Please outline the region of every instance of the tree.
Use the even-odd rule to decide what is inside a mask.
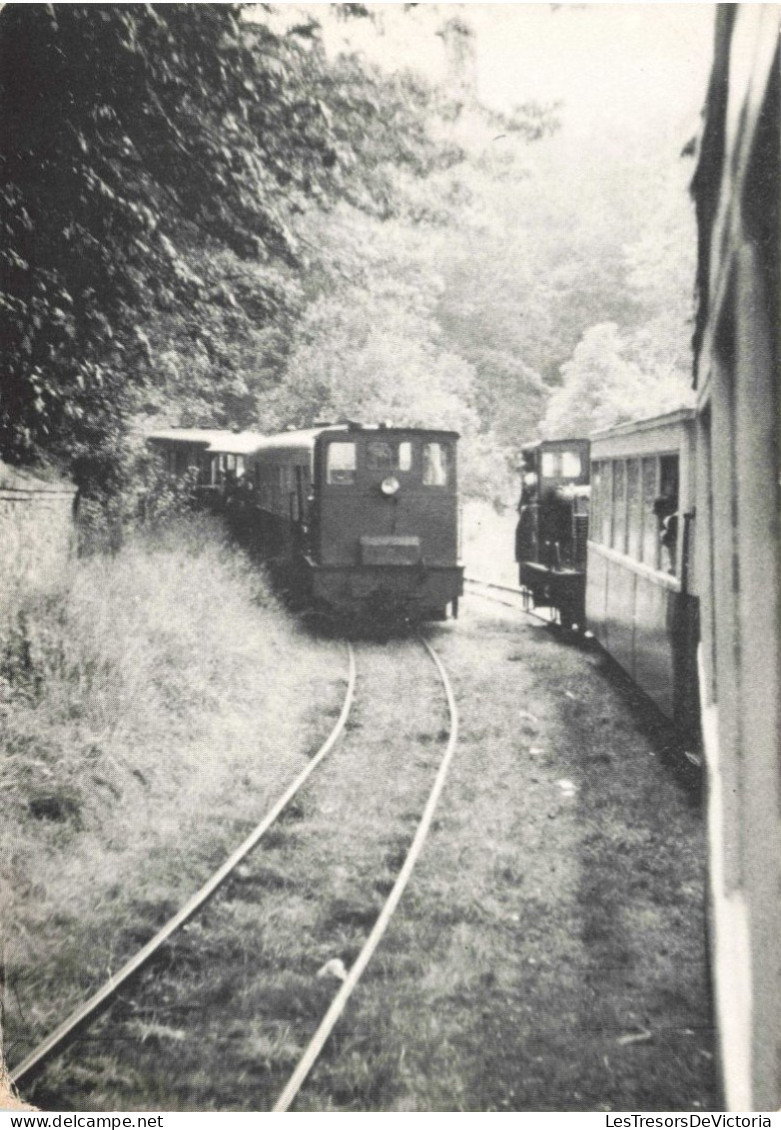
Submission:
[[[173,328],[174,354],[194,359],[196,374],[216,365],[225,378],[221,411],[252,396],[227,340],[237,328],[239,341],[284,325],[297,309],[296,277],[306,262],[293,230],[298,216],[343,196],[376,215],[391,215],[396,202],[384,168],[391,159],[421,174],[446,158],[430,140],[423,112],[430,96],[421,83],[383,78],[351,58],[329,66],[311,23],[278,34],[265,24],[244,22],[238,5],[8,5],[0,14],[0,94],[4,116],[0,156],[3,171],[0,266],[5,363],[0,416],[0,452],[18,462],[48,454],[61,457],[87,487],[110,486],[121,470],[121,442],[127,419],[139,406],[137,390],[145,385],[153,402],[163,337]],[[206,393],[206,380],[196,382],[195,401]]]
[[[604,323],[589,328],[575,349],[572,359],[562,366],[563,383],[551,396],[540,430],[545,438],[581,437],[623,421],[650,417],[682,406],[681,387],[675,374],[647,372],[632,357],[632,348],[615,323]]]

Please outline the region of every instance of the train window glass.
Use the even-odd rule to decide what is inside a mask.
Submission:
[[[396,444],[383,440],[371,440],[366,445],[366,466],[368,470],[391,471],[396,470],[404,472],[410,472],[412,464],[412,442],[406,441]]]
[[[675,575],[677,571],[677,546],[679,475],[679,462],[677,454],[660,457],[660,473],[659,478],[660,492],[656,505],[656,511],[659,522],[659,538],[661,546],[661,567],[668,573]]]
[[[440,443],[424,443],[422,448],[423,458],[423,485],[436,486],[447,486],[449,479],[449,473],[450,451],[449,447]]]
[[[270,474],[270,469],[266,465],[257,467],[260,493],[260,500],[262,505],[268,509],[272,507],[272,484]]]
[[[643,524],[642,537],[642,562],[655,569],[659,569],[659,548],[658,521],[654,508],[654,502],[659,493],[658,482],[658,461],[656,457],[642,459],[642,520]]]
[[[543,451],[541,461],[541,473],[543,478],[576,478],[580,476],[582,468],[581,457],[577,451],[563,450],[555,450],[553,451]]]
[[[366,444],[366,465],[369,470],[396,470],[396,452],[393,444],[386,441],[371,440]]]
[[[327,483],[332,484],[350,484],[355,482],[356,462],[356,448],[354,442],[331,442],[327,449]]]
[[[546,451],[542,453],[541,462],[541,474],[543,478],[547,478],[558,477],[560,464],[559,453],[554,451]]]
[[[660,463],[660,495],[673,501],[677,510],[678,498],[678,455],[661,456]]]
[[[601,514],[601,464],[595,462],[592,466],[591,477],[591,492],[590,499],[591,519],[592,527],[590,537],[596,541],[599,535]]]
[[[601,497],[601,522],[599,538],[602,545],[609,546],[611,539],[612,480],[612,464],[608,461],[604,461],[601,465],[602,474]]]
[[[635,560],[640,561],[641,557],[642,533],[642,520],[640,463],[639,459],[629,459],[626,464],[627,514],[628,523],[627,536],[627,554]]]
[[[613,501],[612,547],[620,553],[626,553],[626,466],[624,460],[615,460],[613,464]]]

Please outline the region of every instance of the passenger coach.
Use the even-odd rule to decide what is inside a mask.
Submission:
[[[663,416],[614,427],[591,436],[591,514],[588,548],[586,600],[586,622],[600,643],[692,743],[698,743],[699,721],[696,669],[696,651],[698,636],[698,604],[693,574],[695,495],[695,413],[685,408]]]
[[[781,1105],[781,631],[781,490],[779,350],[780,215],[779,10],[777,6],[716,4],[715,48],[698,165],[693,185],[699,229],[698,285],[699,303],[695,338],[698,442],[697,569],[702,599],[699,666],[707,782],[712,959],[725,1101],[729,1110],[777,1111]]]
[[[228,430],[173,428],[151,434],[147,438],[148,445],[160,455],[166,472],[178,479],[190,475],[194,485],[203,496],[221,499],[231,484],[239,484],[245,475],[248,457],[266,439],[262,434],[247,431],[237,432]]]

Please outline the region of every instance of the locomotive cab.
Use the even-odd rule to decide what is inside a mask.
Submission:
[[[375,611],[398,611],[424,618],[444,618],[448,603],[455,613],[462,585],[462,569],[458,562],[458,506],[456,464],[456,432],[350,425],[323,431],[315,444],[314,460],[316,491],[309,562],[313,594],[334,608],[348,609],[369,603]]]
[[[582,626],[584,622],[585,562],[588,526],[589,470],[589,441],[578,439],[546,441],[527,446],[522,450],[521,487],[516,534],[516,559],[519,564],[520,586],[532,603],[556,609],[563,624]]]

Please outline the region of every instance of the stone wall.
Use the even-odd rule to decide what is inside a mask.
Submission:
[[[74,507],[77,489],[65,481],[45,479],[27,470],[12,468],[0,463],[0,573],[4,590],[47,587],[61,575],[75,546]]]

